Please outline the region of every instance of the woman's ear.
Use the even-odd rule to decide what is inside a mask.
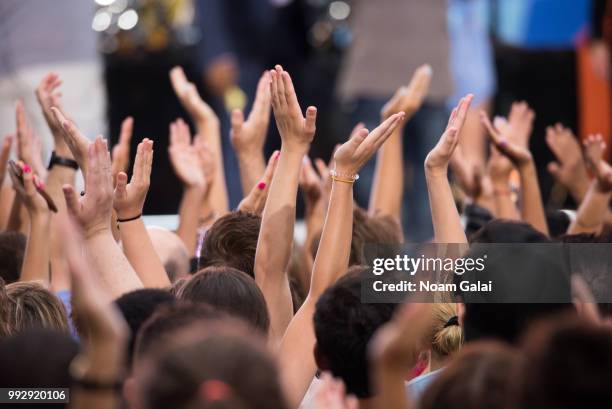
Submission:
[[[318,347],[318,343],[315,343],[313,354],[314,352],[314,355],[315,361],[319,370],[321,371],[325,371],[329,370],[329,365],[327,359]]]

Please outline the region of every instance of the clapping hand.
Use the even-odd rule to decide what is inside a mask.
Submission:
[[[381,116],[383,120],[396,113],[403,112],[406,114],[405,123],[420,109],[427,95],[431,81],[433,72],[431,66],[427,65],[422,65],[414,73],[408,86],[403,86],[398,89],[394,95],[384,106],[381,111]]]
[[[145,138],[138,146],[131,179],[128,185],[128,178],[126,172],[118,172],[117,177],[113,205],[119,220],[135,218],[142,214],[143,207],[150,184],[150,179],[153,157],[153,141]]]
[[[306,154],[314,137],[316,128],[316,115],[317,111],[315,107],[311,106],[307,108],[305,117],[303,116],[290,75],[278,64],[270,73],[272,80],[270,85],[272,98],[272,105],[276,122],[283,144],[283,150],[290,152],[295,152],[302,156]]]
[[[43,180],[46,178],[47,170],[42,161],[42,143],[40,139],[36,137],[32,129],[27,122],[24,107],[22,102],[18,101],[16,105],[17,145],[17,156],[24,162],[31,165],[37,175]]]
[[[267,200],[269,188],[278,162],[279,151],[275,151],[272,155],[269,160],[263,176],[257,184],[252,188],[250,192],[240,203],[237,210],[253,213],[258,215],[262,214]]]
[[[590,135],[584,142],[586,160],[596,179],[597,184],[596,185],[601,192],[612,192],[612,168],[608,162],[602,158],[606,147],[606,145],[601,134],[596,135]]]
[[[481,121],[487,130],[489,136],[494,146],[505,156],[519,169],[533,162],[533,159],[530,151],[524,142],[510,136],[511,134],[510,130],[511,128],[508,122],[504,120],[497,120],[495,127],[491,122],[487,114],[483,110],[481,113]]]
[[[581,148],[578,140],[569,128],[565,128],[560,124],[546,128],[546,142],[558,161],[549,163],[547,168],[556,181],[567,187],[569,190],[574,191],[581,188],[581,186],[588,178],[585,161],[583,157]]]
[[[72,120],[68,119],[60,109],[59,107],[50,107],[51,110],[55,118],[55,120],[61,128],[61,135],[63,136],[65,144],[67,145],[75,160],[77,162],[83,173],[87,173],[88,159],[88,147],[90,144],[89,140],[81,133]]]
[[[270,120],[271,102],[271,91],[270,86],[271,78],[270,73],[266,71],[262,76],[259,81],[255,98],[252,108],[247,120],[245,122],[243,112],[237,109],[232,112],[231,119],[231,130],[230,137],[232,145],[237,153],[254,154],[262,154]]]
[[[202,124],[209,124],[218,125],[219,120],[210,106],[202,100],[195,85],[187,80],[187,78],[182,68],[178,66],[170,70],[170,77],[173,89],[181,104],[194,120],[195,121]]]
[[[130,144],[133,133],[133,117],[126,117],[121,124],[121,129],[118,143],[113,147],[111,152],[112,162],[112,173],[114,179],[119,172],[127,172],[129,166],[130,152]]]
[[[208,189],[214,167],[212,156],[206,149],[206,145],[196,136],[192,144],[191,134],[187,125],[183,120],[179,119],[170,125],[170,145],[168,150],[171,163],[176,175],[186,187],[194,187],[204,189]],[[207,167],[209,171],[206,172]]]

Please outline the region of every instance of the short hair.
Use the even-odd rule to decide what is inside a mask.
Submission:
[[[128,362],[130,362],[133,355],[136,336],[140,328],[149,317],[161,306],[175,302],[175,298],[168,290],[149,288],[145,288],[132,291],[124,294],[115,300],[115,304],[122,314],[130,329],[130,336],[128,344]]]
[[[0,233],[0,277],[8,284],[18,281],[19,279],[23,263],[27,239],[25,235],[19,232],[4,231]]]
[[[199,271],[178,290],[178,299],[194,302],[204,302],[220,310],[244,320],[264,333],[268,332],[270,321],[265,298],[253,278],[234,268],[227,266],[219,266],[215,267],[209,267]]]
[[[368,244],[384,244],[393,245],[403,243],[403,236],[401,227],[397,220],[388,215],[370,215],[365,209],[355,206],[353,210],[353,222],[349,266],[364,265],[366,262],[364,250],[364,246]],[[310,249],[313,258],[315,260],[322,233],[321,231],[313,240]]]
[[[199,407],[268,409],[288,409],[281,387],[278,370],[263,340],[239,322],[216,322],[205,326],[194,327],[191,332],[179,334],[168,346],[148,358],[146,369],[137,373],[142,390],[143,405],[145,409],[164,409],[170,407],[180,409]]]
[[[70,335],[47,329],[38,328],[25,331],[0,341],[0,387],[27,388],[69,388],[71,384],[69,372],[70,364],[79,352],[79,347],[77,343]],[[67,408],[68,404],[55,406]]]
[[[346,386],[347,392],[355,395],[360,398],[367,398],[371,396],[369,376],[370,371],[367,355],[367,347],[376,330],[391,319],[395,308],[395,304],[375,303],[361,303],[361,275],[365,270],[359,267],[350,268],[348,273],[325,291],[317,301],[314,317],[314,328],[317,342],[315,350],[317,362],[321,370],[329,370],[334,376],[342,379]]]
[[[495,409],[510,408],[509,402],[516,383],[516,373],[521,362],[521,354],[514,348],[502,343],[488,341],[490,342],[478,342],[468,345],[459,352],[428,387],[421,398],[419,407],[423,409],[443,408],[448,409]]]
[[[240,211],[233,211],[217,219],[205,234],[200,255],[199,267],[204,268],[212,266],[225,266],[232,267],[254,277],[254,265],[258,239],[261,223],[261,217],[251,213]]]
[[[520,246],[516,252],[501,251],[493,254],[489,251],[485,270],[481,272],[475,270],[468,272],[461,276],[454,275],[455,283],[460,280],[472,282],[494,280],[494,292],[481,294],[459,292],[465,304],[464,327],[465,342],[489,338],[516,343],[523,332],[537,319],[563,311],[572,310],[570,277],[561,253],[549,248],[543,249],[536,246]],[[549,238],[526,223],[497,219],[488,223],[471,237],[472,246],[465,257],[476,259],[484,256],[489,249],[485,246],[473,246],[474,243],[528,244],[533,243],[553,244]],[[522,303],[516,302],[520,299],[526,301]]]
[[[43,328],[65,333],[70,333],[67,314],[65,307],[62,302],[57,296],[37,282],[16,282],[6,286],[6,311],[8,332],[11,334],[19,333],[29,329]]]
[[[195,303],[180,300],[175,303],[167,304],[160,306],[143,324],[136,335],[134,351],[134,363],[140,360],[147,355],[159,345],[163,345],[178,332],[195,324],[202,323],[212,320],[218,320],[226,317],[226,314],[209,305],[202,303]]]
[[[612,330],[608,327],[593,324],[578,317],[559,316],[554,319],[543,321],[531,329],[523,341],[523,349],[526,359],[521,371],[516,378],[520,380],[517,407],[523,408],[554,409],[594,408],[601,406],[603,402],[612,402],[612,389],[609,384],[612,377]]]

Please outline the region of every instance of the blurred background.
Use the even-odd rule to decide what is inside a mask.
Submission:
[[[363,121],[371,130],[379,120],[380,109],[400,85],[407,84],[414,70],[424,62],[433,66],[434,78],[426,104],[406,127],[406,196],[404,213],[411,240],[419,240],[432,235],[422,166],[425,155],[437,140],[448,120],[449,107],[469,91],[476,95],[476,109],[487,109],[493,114],[506,115],[512,101],[526,100],[537,113],[531,147],[537,160],[544,201],[551,206],[564,204],[567,196],[557,190],[545,166],[554,158],[544,140],[545,127],[558,122],[571,127],[579,138],[595,131],[611,137],[610,59],[612,0],[84,0],[1,0],[0,11],[0,136],[14,131],[14,102],[23,99],[29,119],[44,142],[44,154],[49,157],[51,140],[32,92],[45,73],[52,71],[62,76],[65,108],[89,138],[101,133],[116,142],[123,118],[134,116],[134,146],[144,136],[156,141],[152,184],[145,210],[149,214],[176,213],[181,192],[167,157],[168,124],[177,118],[189,119],[178,103],[168,79],[168,70],[180,64],[221,119],[227,180],[232,207],[241,199],[238,169],[229,140],[229,112],[236,107],[249,111],[260,73],[278,63],[293,75],[301,105],[318,106],[317,134],[310,156],[328,159],[337,143],[345,139],[356,122]],[[367,203],[372,165],[365,168],[355,190],[359,203]],[[266,145],[268,155],[281,144],[273,125]]]

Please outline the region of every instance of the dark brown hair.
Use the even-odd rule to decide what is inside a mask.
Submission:
[[[265,298],[253,278],[234,268],[226,266],[205,268],[197,273],[178,290],[177,297],[182,300],[194,302],[203,302],[229,314],[245,320],[256,328],[260,329],[263,333],[267,333],[269,326],[269,317]]]
[[[6,231],[0,233],[0,277],[8,284],[18,281],[23,262],[26,244],[26,237],[23,233]]]
[[[261,216],[241,211],[233,211],[216,220],[206,233],[200,255],[199,267],[203,268],[211,266],[227,266],[232,267],[254,277],[254,262],[261,222]]]

